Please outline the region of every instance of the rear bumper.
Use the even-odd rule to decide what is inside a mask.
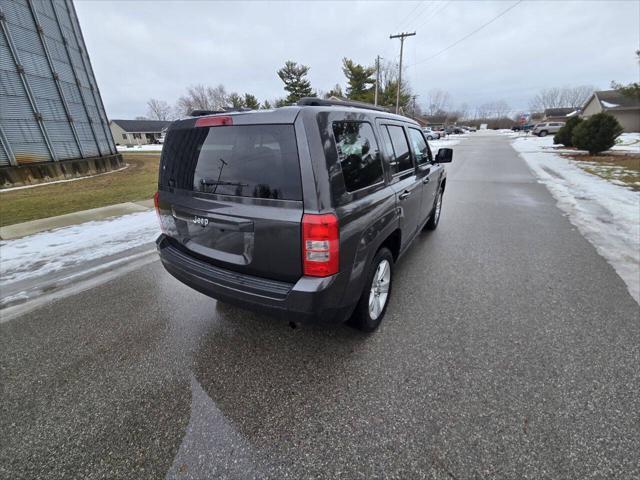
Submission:
[[[311,322],[336,323],[345,321],[356,305],[342,306],[341,301],[343,292],[339,285],[340,274],[324,278],[302,277],[294,284],[247,275],[217,267],[190,255],[182,249],[175,246],[165,235],[161,235],[156,242],[161,261],[168,272],[183,283],[210,297],[259,312],[297,322]]]

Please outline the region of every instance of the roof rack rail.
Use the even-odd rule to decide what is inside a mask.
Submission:
[[[354,107],[385,112],[389,113],[389,110],[383,107],[375,106],[368,103],[350,100],[346,101],[338,100],[321,99],[314,97],[304,97],[297,101],[297,106],[339,106]]]

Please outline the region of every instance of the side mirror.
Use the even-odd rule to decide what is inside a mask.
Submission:
[[[452,162],[453,150],[450,148],[440,148],[437,153],[436,157],[435,158],[435,163],[450,163]]]

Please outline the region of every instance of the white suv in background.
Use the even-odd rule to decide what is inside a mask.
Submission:
[[[441,137],[440,133],[432,130],[431,127],[425,127],[424,126],[423,131],[428,141],[429,140],[437,140]]]
[[[536,124],[532,130],[532,134],[536,135],[540,137],[543,137],[549,134],[553,134],[558,132],[565,124],[564,122],[548,122],[546,123],[542,123]]]

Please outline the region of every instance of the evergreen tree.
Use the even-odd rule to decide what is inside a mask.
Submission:
[[[243,98],[238,94],[234,92],[228,96],[228,100],[231,105],[231,107],[236,108],[242,108],[245,106],[245,102]]]
[[[263,104],[259,107],[262,109],[271,109],[272,107],[271,103],[267,100],[264,100]]]
[[[343,90],[342,92],[342,87],[338,84],[336,84],[332,89],[327,92],[323,97],[327,99],[333,96],[336,97],[344,97]]]
[[[630,83],[626,85],[614,82],[611,82],[611,87],[619,92],[623,95],[633,99],[640,100],[640,83],[636,82]]]
[[[342,70],[348,81],[347,96],[349,99],[354,100],[373,103],[374,97],[374,91],[373,86],[375,83],[375,67],[366,67],[360,64],[355,63],[351,59],[343,58],[343,66]]]
[[[255,110],[259,109],[260,105],[257,99],[254,95],[247,93],[245,93],[244,98],[244,103],[245,107]]]
[[[310,81],[307,78],[310,67],[303,65],[299,65],[295,62],[291,61],[287,61],[284,67],[276,72],[285,85],[284,89],[288,92],[288,96],[286,98],[286,103],[294,103],[303,97],[316,96],[311,87]]]

